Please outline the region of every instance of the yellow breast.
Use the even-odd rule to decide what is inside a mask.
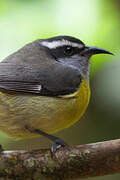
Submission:
[[[85,111],[88,105],[90,97],[90,89],[88,80],[84,79],[83,79],[79,89],[75,93],[68,95],[63,96],[60,98],[62,98],[66,101],[68,101],[67,105],[67,109],[68,110],[64,111],[63,118],[62,126],[65,128],[69,127],[70,126],[76,122],[81,118]],[[66,105],[66,103],[64,104]]]
[[[19,138],[26,138],[34,136],[38,136],[37,134],[33,134],[25,129],[26,124],[32,128],[39,129],[45,132],[49,133],[53,133],[61,130],[70,126],[80,119],[83,114],[85,111],[89,102],[90,95],[90,91],[89,84],[88,80],[82,80],[82,82],[78,91],[72,94],[59,97],[59,98],[43,96],[37,96],[30,94],[19,94],[11,93],[9,94],[0,92],[0,130],[7,133],[9,135],[13,137],[13,136]]]

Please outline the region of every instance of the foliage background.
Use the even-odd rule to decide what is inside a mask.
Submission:
[[[45,38],[58,35],[71,35],[79,38],[87,44],[102,47],[114,53],[116,56],[102,55],[97,55],[92,57],[91,66],[91,89],[92,95],[90,103],[86,113],[80,121],[73,126],[56,134],[71,145],[74,144],[82,144],[113,139],[120,137],[120,71],[120,4],[120,0],[0,0],[0,58],[1,60],[27,43],[39,38]],[[16,141],[8,137],[1,132],[0,135],[0,142],[4,147],[6,149],[32,149],[48,147],[50,143],[47,139],[43,138],[32,139],[21,141]],[[120,175],[112,175],[110,176],[92,178],[98,180],[119,180]]]

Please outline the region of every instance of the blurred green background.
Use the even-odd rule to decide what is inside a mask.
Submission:
[[[39,38],[45,38],[58,35],[71,35],[81,39],[81,40],[87,44],[104,48],[114,53],[116,56],[104,55],[97,55],[92,57],[91,66],[91,88],[92,94],[90,103],[86,113],[80,121],[73,126],[58,133],[56,135],[62,138],[71,145],[76,144],[82,144],[114,139],[120,137],[120,71],[120,0],[0,0],[0,58],[1,60],[27,43]],[[30,139],[22,141],[16,141],[8,137],[1,132],[0,135],[0,142],[5,149],[32,149],[49,147],[51,142],[44,138]],[[102,177],[92,178],[90,179],[103,180],[116,180],[120,179],[120,175],[111,175]]]

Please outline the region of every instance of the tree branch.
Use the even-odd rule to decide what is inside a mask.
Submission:
[[[0,157],[0,180],[7,180],[12,179],[19,180],[26,180],[30,179],[35,180],[65,180],[78,178],[82,178],[96,176],[100,176],[108,174],[119,173],[120,171],[120,139],[114,140],[85,145],[77,145],[79,146],[61,148],[57,151],[53,157],[48,149],[41,150],[27,151],[5,151],[1,152]]]

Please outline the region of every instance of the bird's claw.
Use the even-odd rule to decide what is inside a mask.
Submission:
[[[68,146],[64,141],[58,138],[55,140],[55,144],[52,145],[50,149],[52,155],[54,155],[56,151],[62,147]]]

